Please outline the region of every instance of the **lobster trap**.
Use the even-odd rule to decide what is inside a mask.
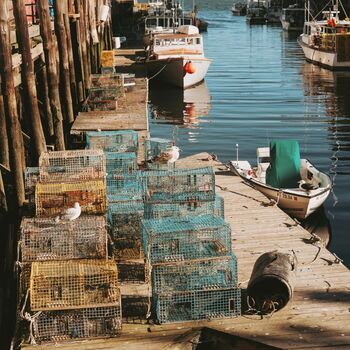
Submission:
[[[170,150],[174,143],[172,140],[165,139],[161,138],[151,138],[145,141],[145,164],[147,169],[153,170],[168,169],[168,164],[166,163],[162,164],[157,162],[153,162],[161,153],[166,152]]]
[[[85,307],[115,306],[119,304],[120,294],[118,284],[117,268],[114,261],[96,260],[74,260],[70,261],[54,261],[32,262],[30,282],[30,307],[31,311],[38,311],[70,309]]]
[[[105,152],[106,159],[106,163],[107,177],[109,179],[119,178],[123,175],[131,175],[137,171],[138,169],[137,161],[137,157],[135,152],[124,153],[112,152]]]
[[[115,152],[119,153],[132,152],[138,152],[138,132],[131,130],[122,130],[118,131],[108,131],[86,132],[86,142],[87,148],[92,149],[101,149],[106,152]]]
[[[34,209],[35,207],[35,189],[36,185],[39,181],[40,172],[39,171],[39,167],[27,167],[24,172],[25,192],[26,199],[28,200],[29,209]]]
[[[122,314],[123,322],[128,323],[145,323],[146,321],[148,311],[150,302],[148,296],[122,295]]]
[[[72,182],[72,183],[90,180],[103,180],[106,176],[106,163],[105,156],[102,150],[91,150],[88,149],[84,150],[76,150],[64,151],[46,152],[41,155],[39,159],[39,166],[40,174],[39,178],[41,183],[67,183]]]
[[[220,256],[226,256],[231,254],[232,248],[230,227],[222,218],[209,215],[180,218],[168,218],[157,220],[144,220],[142,223],[142,229],[143,245],[145,254],[151,263],[178,261],[208,258]]]
[[[122,87],[123,85],[123,75],[119,74],[92,74],[91,77],[91,82],[93,87],[98,88],[96,87],[105,88]]]
[[[169,293],[202,290],[208,290],[237,287],[237,261],[236,256],[232,255],[227,257],[218,258],[197,260],[177,262],[157,264],[152,265],[152,287],[153,293],[165,294]]]
[[[205,202],[171,203],[159,203],[161,204],[147,203],[145,205],[145,219],[158,219],[170,217],[181,217],[205,215],[211,215],[218,216],[224,218],[224,201],[222,197],[216,194],[215,201]]]
[[[145,195],[145,202],[152,203],[163,203],[188,202],[215,201],[215,175],[212,167],[206,167],[206,168],[190,169],[177,169],[170,171],[161,170],[157,171],[150,171],[144,172],[146,190]]]
[[[160,324],[167,323],[195,320],[205,320],[227,318],[238,317],[241,313],[241,293],[239,288],[230,288],[226,289],[198,291],[168,294],[161,295],[157,294],[153,296],[153,303],[154,317]]]
[[[87,181],[76,183],[59,183],[37,184],[35,193],[36,213],[37,216],[52,216],[61,214],[68,208],[72,208],[77,201],[80,204],[82,213],[97,214],[102,214],[106,212],[106,185],[104,180],[97,181]]]
[[[150,274],[148,265],[143,261],[127,261],[117,261],[118,273],[118,279],[121,284],[125,283],[130,284],[144,284],[150,282]]]
[[[34,318],[33,325],[33,334],[35,341],[39,343],[44,342],[58,342],[81,339],[88,339],[100,337],[111,337],[116,336],[120,333],[122,326],[120,300],[115,306],[87,308],[72,310],[46,311],[42,312]]]
[[[143,257],[143,250],[141,244],[141,221],[143,217],[144,210],[144,206],[142,202],[124,202],[120,203],[114,203],[109,205],[108,214],[108,218],[110,230],[110,234],[113,244],[113,254],[116,259],[138,259]]]
[[[107,259],[107,241],[106,218],[103,216],[85,216],[81,216],[77,219],[69,222],[55,223],[52,218],[23,218],[21,224],[21,235],[19,243],[21,254],[21,262],[28,262],[50,260],[87,259]]]

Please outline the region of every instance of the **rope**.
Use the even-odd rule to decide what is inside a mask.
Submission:
[[[43,312],[40,311],[31,316],[29,312],[24,312],[27,302],[29,294],[29,289],[28,289],[26,294],[23,306],[20,312],[20,314],[21,318],[26,320],[30,322],[29,328],[30,332],[30,341],[31,345],[35,345],[37,344],[35,340],[34,334],[34,323],[35,319]]]
[[[152,76],[153,77],[148,78],[148,80],[151,80],[157,76],[166,68],[168,64],[165,64],[159,71]]]
[[[146,320],[148,320],[151,316],[151,294],[150,281],[148,281],[148,306],[146,316]],[[148,269],[147,274],[148,272],[149,279],[150,279],[152,271],[152,266],[150,262],[150,248],[151,244],[148,244],[147,255],[146,261],[146,265]]]
[[[344,13],[346,18],[348,18],[347,12],[346,11],[343,5],[341,0],[339,0],[339,2]]]

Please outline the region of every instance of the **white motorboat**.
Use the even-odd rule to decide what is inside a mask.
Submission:
[[[318,21],[310,18],[310,12],[307,8],[309,19],[304,24],[304,30],[297,40],[303,50],[306,60],[329,69],[350,69],[350,22],[348,18],[340,21],[338,8],[340,0],[337,0],[333,7],[333,11],[324,11],[323,13],[326,19]]]
[[[253,168],[247,160],[242,161],[236,160],[229,163],[231,171],[238,175],[250,185],[258,190],[275,203],[290,216],[300,219],[304,219],[317,210],[326,200],[332,188],[332,183],[329,176],[319,171],[306,159],[300,159],[298,142],[291,140],[286,140],[282,141],[272,141],[269,147],[257,148],[257,166]]]
[[[197,27],[190,25],[185,25],[179,27],[174,34],[154,34],[146,62],[148,76],[150,80],[155,79],[167,84],[185,89],[199,83],[204,79],[209,67],[211,60],[204,57],[203,39]]]

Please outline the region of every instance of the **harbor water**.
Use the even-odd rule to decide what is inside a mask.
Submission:
[[[183,93],[177,90],[151,86],[150,97],[150,126],[152,137],[175,138],[183,156],[205,151],[216,155],[223,163],[236,158],[236,144],[239,144],[239,158],[255,163],[256,155],[256,147],[268,146],[270,140],[290,138],[298,140],[300,144],[301,157],[309,159],[318,169],[329,174],[334,184],[333,190],[325,204],[325,211],[330,221],[332,236],[329,249],[342,259],[346,265],[350,268],[350,244],[348,228],[350,224],[350,103],[349,95],[350,87],[350,72],[332,72],[307,63],[296,40],[296,35],[288,35],[278,26],[259,25],[249,26],[243,17],[231,16],[231,2],[225,1],[216,2],[198,1],[199,16],[209,22],[208,33],[204,33],[205,56],[213,60],[204,83]]]

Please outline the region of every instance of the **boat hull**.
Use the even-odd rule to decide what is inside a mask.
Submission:
[[[174,58],[170,58],[155,60],[147,60],[146,63],[147,68],[147,72],[149,79],[153,80],[153,79],[169,85],[174,86],[185,89],[191,86],[193,86],[203,81],[210,65],[211,61],[205,58],[191,58],[178,57]],[[195,68],[195,72],[193,74],[187,73],[184,70],[184,66],[190,60]]]
[[[288,22],[290,21],[282,20],[281,21],[282,27],[284,31],[291,32],[302,32],[303,30],[303,26],[295,26],[294,23]]]

